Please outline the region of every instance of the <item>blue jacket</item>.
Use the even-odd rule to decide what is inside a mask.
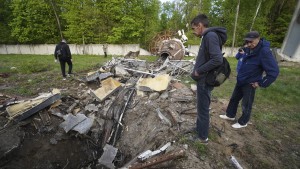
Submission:
[[[223,55],[220,46],[220,41],[223,43],[227,40],[226,29],[221,27],[209,27],[204,33],[203,31],[202,38],[203,36],[196,60],[193,73],[196,71],[201,76],[197,77],[194,77],[192,73],[192,78],[201,82],[201,83],[205,83],[205,78],[208,72],[218,66],[222,64],[223,60]]]
[[[237,76],[237,85],[240,86],[245,85],[251,83],[258,82],[260,87],[267,87],[276,80],[276,79],[279,74],[279,67],[270,50],[270,44],[267,40],[261,39],[256,47],[252,50],[249,49],[251,48],[245,48],[245,51],[246,55],[243,59],[240,69]],[[263,76],[264,71],[265,72],[265,76]]]
[[[236,57],[236,58],[238,61],[236,70],[237,72],[238,73],[242,63],[243,59],[246,55],[244,54],[240,54],[242,53],[238,52],[235,57]]]

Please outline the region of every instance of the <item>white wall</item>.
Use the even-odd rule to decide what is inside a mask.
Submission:
[[[0,45],[0,54],[35,54],[46,55],[50,55],[54,54],[54,52],[56,44],[42,44],[40,45]],[[123,56],[127,54],[130,51],[140,51],[140,55],[151,55],[149,52],[141,48],[140,48],[139,44],[123,44],[119,45],[109,44],[108,45],[107,51],[108,55],[119,55]],[[101,44],[78,45],[75,44],[69,44],[70,49],[72,54],[79,54],[100,55],[104,55],[103,49],[103,45]]]
[[[231,47],[223,47],[222,50],[222,52],[225,52],[224,56],[226,57],[230,57],[235,56],[238,51],[239,48],[233,48],[233,51],[231,55]],[[196,55],[198,54],[199,49],[199,45],[189,45],[188,48],[189,51]]]

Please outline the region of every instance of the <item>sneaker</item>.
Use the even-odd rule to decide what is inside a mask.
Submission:
[[[208,138],[207,138],[204,140],[194,136],[195,137],[188,137],[188,140],[193,141],[193,142],[202,144],[207,145],[208,143]]]
[[[231,118],[226,115],[219,115],[220,118],[232,121],[236,120],[234,119],[236,118]]]
[[[65,81],[67,79],[65,78],[61,79]]]
[[[67,74],[68,79],[70,76],[70,74]]]
[[[232,125],[232,127],[237,129],[242,128],[247,126],[247,124],[243,125],[239,124],[240,123],[236,123]]]

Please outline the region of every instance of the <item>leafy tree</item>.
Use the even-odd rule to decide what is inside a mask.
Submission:
[[[9,25],[8,25],[11,18],[11,8],[10,10],[9,6],[11,2],[10,0],[0,0],[0,4],[3,4],[0,7],[0,43],[11,43],[15,41],[15,40],[10,37],[11,31]]]
[[[12,15],[12,19],[9,25],[11,28],[11,33],[12,37],[16,38],[18,42],[23,43],[52,43],[57,36],[57,32],[55,28],[56,24],[54,16],[49,5],[43,1],[29,0],[24,1],[22,0],[12,0],[11,3]]]

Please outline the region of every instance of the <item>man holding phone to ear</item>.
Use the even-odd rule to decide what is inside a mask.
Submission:
[[[234,121],[236,115],[239,102],[242,100],[242,116],[238,119],[237,123],[233,124],[232,127],[237,129],[241,128],[246,127],[250,119],[255,94],[255,90],[259,87],[265,88],[271,85],[276,79],[279,74],[279,69],[276,61],[274,58],[270,49],[270,44],[271,43],[260,37],[259,33],[256,31],[252,31],[247,33],[244,39],[245,40],[246,48],[243,49],[244,55],[237,77],[237,81],[229,103],[225,115],[220,115],[220,118],[228,120]],[[266,74],[263,76],[264,72]]]

